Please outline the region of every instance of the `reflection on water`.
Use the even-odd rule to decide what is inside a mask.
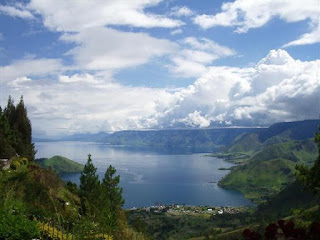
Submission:
[[[248,205],[251,203],[239,193],[218,187],[217,182],[229,171],[220,171],[219,168],[228,168],[233,165],[217,158],[206,157],[199,153],[192,153],[192,149],[178,149],[146,147],[141,148],[124,146],[113,146],[97,143],[73,142],[40,142],[35,144],[38,151],[36,155],[37,158],[46,157],[51,157],[55,155],[61,155],[74,160],[85,165],[89,152],[92,156],[93,162],[97,169],[98,174],[102,178],[108,166],[112,165],[116,167],[118,173],[121,177],[121,185],[124,189],[125,207],[128,208],[133,207],[150,206],[156,203],[171,204],[203,205],[218,206],[231,206]],[[80,174],[64,174],[62,178],[78,183]]]

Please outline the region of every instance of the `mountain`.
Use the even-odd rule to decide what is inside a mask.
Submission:
[[[242,160],[246,160],[253,155],[269,146],[284,143],[293,140],[302,140],[312,138],[314,137],[314,133],[318,130],[320,120],[305,120],[303,121],[278,123],[271,126],[269,128],[257,130],[256,132],[252,133],[245,133],[235,138],[233,142],[229,145],[223,153],[217,156],[228,158],[228,160],[236,160],[233,162],[239,163],[239,154],[242,153]]]
[[[77,141],[94,142],[104,142],[106,138],[110,135],[109,133],[101,132],[94,134],[89,133],[85,134],[76,134],[62,138],[60,141]]]
[[[220,128],[218,129],[192,129],[170,130],[141,131],[122,131],[116,132],[108,136],[105,141],[110,144],[115,145],[147,146],[161,146],[180,147],[184,147],[202,149],[206,151],[216,151],[217,149],[231,144],[234,139],[239,135],[245,133],[251,133],[258,130],[254,128]]]
[[[84,166],[83,165],[76,162],[67,158],[60,156],[55,156],[53,157],[48,159],[48,158],[37,159],[36,162],[41,166],[47,168],[51,167],[52,168],[57,172],[60,173],[75,173],[80,172],[82,171]]]

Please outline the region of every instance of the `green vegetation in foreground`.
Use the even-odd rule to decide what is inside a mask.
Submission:
[[[60,156],[55,156],[53,157],[48,159],[46,158],[40,159],[36,159],[36,162],[41,166],[45,168],[51,168],[60,174],[61,173],[75,173],[83,171],[84,165],[78,163],[74,161],[64,157]]]
[[[89,154],[87,163],[84,167],[68,159],[58,156],[41,161],[44,166],[52,166],[47,169],[42,167],[33,161],[35,152],[33,143],[31,141],[31,127],[22,98],[17,106],[13,105],[13,100],[9,97],[8,105],[3,112],[0,107],[0,141],[6,145],[0,145],[0,155],[7,160],[1,161],[0,174],[0,239],[16,240],[27,239],[40,239],[46,235],[45,239],[68,239],[60,232],[63,226],[69,228],[69,239],[75,239],[73,232],[77,232],[84,238],[89,239],[101,239],[101,234],[106,234],[108,239],[115,232],[121,233],[121,239],[130,239],[135,232],[127,226],[126,217],[122,208],[123,203],[122,190],[119,186],[120,177],[116,175],[116,169],[110,166],[105,173],[103,180],[99,180]],[[57,172],[76,171],[82,170],[79,188],[75,183],[62,181]],[[47,225],[49,221],[55,226]]]
[[[232,169],[232,171],[219,182],[219,185],[226,188],[238,190],[244,194],[246,198],[248,198],[257,202],[265,201],[269,197],[283,189],[288,184],[294,180],[294,170],[297,163],[302,163],[310,165],[316,159],[317,153],[317,149],[316,145],[312,139],[299,141],[290,141],[285,143],[272,145],[265,148],[253,156],[243,164],[237,167]]]

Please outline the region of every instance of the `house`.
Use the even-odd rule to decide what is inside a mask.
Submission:
[[[0,167],[2,170],[6,170],[10,169],[10,167],[11,161],[8,159],[0,159]]]

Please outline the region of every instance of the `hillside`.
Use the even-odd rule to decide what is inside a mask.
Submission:
[[[317,147],[312,138],[308,140],[298,141],[290,141],[285,143],[268,146],[254,155],[242,165],[235,168],[219,182],[220,186],[227,188],[235,189],[241,192],[248,198],[259,202],[266,199],[273,194],[280,191],[282,188],[294,179],[294,168],[297,163],[302,163],[308,165],[312,164],[315,160],[317,156]]]
[[[116,132],[108,136],[105,141],[110,144],[115,145],[149,146],[161,146],[180,147],[184,147],[202,149],[205,151],[215,151],[219,148],[230,145],[234,139],[239,135],[247,132],[251,133],[257,131],[257,129],[249,128],[222,128],[220,129],[201,129],[179,130],[169,130],[147,131],[124,131]]]
[[[48,159],[46,158],[42,159],[38,159],[36,160],[38,164],[39,164],[43,167],[48,168],[52,167],[51,168],[54,170],[59,173],[73,173],[80,172],[82,171],[84,166],[83,165],[76,162],[67,158],[60,156],[53,156],[53,157]]]

